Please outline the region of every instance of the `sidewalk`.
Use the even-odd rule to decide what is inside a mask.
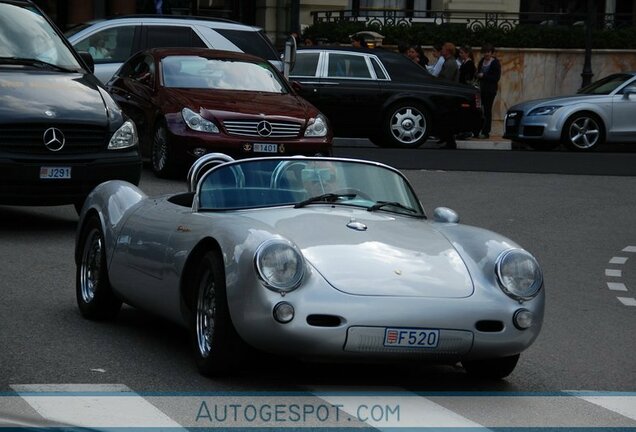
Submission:
[[[498,135],[490,135],[490,137],[486,139],[478,138],[472,138],[464,140],[456,140],[458,149],[483,150],[512,150],[512,145],[511,140],[505,139]]]

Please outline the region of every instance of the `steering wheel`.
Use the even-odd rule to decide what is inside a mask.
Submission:
[[[359,198],[370,201],[375,201],[367,194],[356,188],[345,188],[330,192],[336,195],[343,195],[354,194]]]

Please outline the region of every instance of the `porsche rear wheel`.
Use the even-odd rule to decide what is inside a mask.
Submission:
[[[401,102],[393,105],[387,110],[384,122],[384,128],[385,142],[391,147],[414,148],[421,146],[426,140],[429,134],[430,126],[430,120],[425,110],[420,104],[412,102]]]
[[[171,144],[169,141],[166,127],[163,123],[159,123],[155,130],[151,147],[151,164],[152,170],[157,177],[164,178],[171,178],[176,175],[177,167]]]
[[[99,220],[96,216],[91,216],[86,223],[80,238],[80,261],[77,267],[76,280],[76,298],[81,314],[86,318],[93,320],[105,320],[114,318],[120,310],[122,302],[113,294],[109,281],[106,260],[106,252],[103,232]]]
[[[521,355],[517,354],[512,356],[489,359],[470,361],[462,361],[462,364],[465,370],[471,375],[479,378],[494,379],[503,379],[512,373],[516,366],[520,356]]]
[[[222,262],[219,256],[213,252],[208,252],[202,258],[195,272],[193,291],[194,297],[192,330],[192,336],[197,366],[202,374],[208,376],[226,375],[235,371],[239,365],[241,340],[233,326],[228,308]]]

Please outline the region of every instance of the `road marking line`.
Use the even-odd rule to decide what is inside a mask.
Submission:
[[[123,384],[35,384],[31,385],[14,385],[10,387],[41,416],[49,421],[69,426],[91,428],[124,428],[133,426],[147,428],[181,428],[181,426],[157,408]],[[82,392],[94,393],[90,395],[77,395]],[[103,392],[111,393],[108,395],[98,395]],[[121,393],[121,397],[112,393]]]
[[[622,277],[622,272],[621,270],[613,269],[606,269],[605,271],[605,275],[611,277]]]
[[[609,262],[609,264],[621,264],[619,265],[625,264],[628,259],[628,257],[613,257]]]
[[[607,284],[609,289],[615,291],[628,291],[627,286],[626,288],[625,284],[621,283],[608,282]]]
[[[623,305],[628,306],[636,306],[636,298],[618,297],[617,298]]]
[[[636,246],[628,246],[623,249],[624,252],[636,252]]]
[[[634,420],[636,420],[636,396],[581,396],[580,398],[594,404]]]

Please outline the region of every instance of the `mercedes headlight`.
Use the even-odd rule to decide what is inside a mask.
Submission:
[[[255,263],[258,274],[265,286],[273,291],[282,292],[288,292],[296,289],[299,285],[304,275],[304,260],[301,253],[290,242],[283,240],[268,240],[259,246],[256,252],[255,259]]]
[[[543,283],[542,273],[536,259],[530,254],[524,250],[520,249],[510,249],[500,254],[496,263],[496,268],[497,278],[501,289],[510,297],[517,300],[529,300],[537,295]]]
[[[311,120],[305,132],[305,137],[322,137],[326,136],[328,131],[326,118],[322,115],[319,114],[318,116]]]
[[[115,150],[127,148],[136,146],[138,143],[138,137],[135,125],[131,120],[127,120],[118,129],[112,136],[109,142],[108,147],[109,150]]]
[[[536,108],[535,108],[531,110],[528,114],[528,116],[546,116],[554,114],[561,106],[544,106]]]
[[[214,133],[219,133],[219,129],[213,122],[202,117],[202,116],[188,108],[182,108],[182,116],[185,122],[190,129],[201,132]]]

